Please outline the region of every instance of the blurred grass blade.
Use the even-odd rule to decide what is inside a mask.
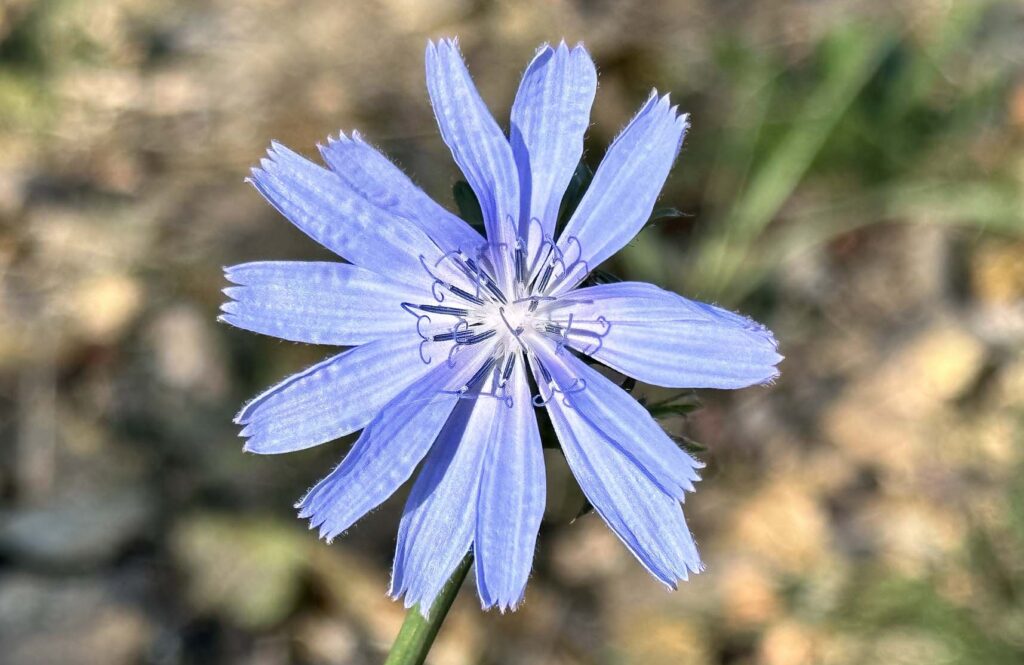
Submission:
[[[875,71],[893,42],[893,35],[877,26],[853,25],[835,31],[824,44],[824,77],[792,121],[789,129],[772,151],[753,168],[746,187],[722,222],[715,224],[713,234],[699,245],[697,259],[691,263],[690,282],[699,293],[729,300],[729,290],[762,233],[797,187],[835,127]]]

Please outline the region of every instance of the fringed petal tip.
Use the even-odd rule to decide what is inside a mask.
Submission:
[[[488,611],[496,609],[502,614],[509,612],[515,612],[522,605],[523,597],[521,597],[514,601],[494,600],[485,600],[481,597],[481,609],[484,611]]]

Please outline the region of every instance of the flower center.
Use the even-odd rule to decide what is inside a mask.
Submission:
[[[520,239],[511,250],[504,246],[480,248],[473,257],[459,249],[448,253],[431,266],[422,255],[419,260],[433,282],[430,287],[434,302],[401,304],[404,310],[416,317],[416,331],[420,338],[420,359],[428,365],[438,353],[446,354],[452,367],[454,355],[486,342],[489,346],[486,357],[474,375],[456,392],[463,394],[473,390],[485,395],[484,385],[490,385],[494,396],[510,401],[506,388],[517,359],[535,361],[530,342],[541,336],[555,342],[558,351],[569,344],[569,334],[593,334],[585,330],[576,330],[571,312],[566,316],[556,297],[546,295],[583,262],[569,260],[549,238],[530,257],[525,250],[526,243]],[[502,270],[497,264],[506,259],[512,268],[501,287],[495,277]],[[439,275],[452,272],[450,267],[463,277],[456,285]],[[552,382],[544,369],[540,366],[546,382]],[[493,252],[508,252],[496,257]]]

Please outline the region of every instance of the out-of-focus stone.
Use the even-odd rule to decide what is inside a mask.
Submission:
[[[153,627],[139,610],[118,600],[109,588],[97,580],[65,579],[53,580],[26,575],[0,577],[0,641],[3,645],[2,661],[7,665],[36,665],[54,663],[65,665],[125,665],[142,662],[153,633]]]
[[[915,336],[878,362],[878,366],[852,382],[822,415],[822,427],[827,437],[855,459],[908,473],[912,472],[932,444],[934,436],[930,423],[948,403],[963,394],[979,376],[985,363],[986,348],[978,339],[953,322],[934,325]]]
[[[414,0],[387,0],[384,5],[395,25],[399,30],[429,32],[437,27],[454,21],[471,11],[471,3],[466,0],[443,0],[436,2],[425,3]]]
[[[1020,240],[1011,242],[1001,239],[982,243],[971,255],[970,262],[971,285],[976,296],[983,304],[994,305],[1010,305],[1024,303],[1024,241]]]
[[[773,578],[760,567],[748,560],[739,560],[727,565],[719,564],[714,574],[721,580],[719,591],[721,598],[721,613],[730,626],[738,630],[748,629],[762,624],[779,614],[781,607]]]
[[[633,564],[633,560],[626,549],[604,522],[596,514],[589,514],[579,518],[563,528],[552,545],[552,563],[560,578],[571,584],[582,584],[591,583],[614,574],[625,567]]]
[[[51,498],[43,505],[19,508],[0,517],[0,551],[32,564],[58,568],[77,569],[91,567],[110,561],[119,554],[128,543],[144,534],[153,518],[155,508],[151,496],[143,490],[134,488],[104,493],[77,493],[72,496],[59,495]]]
[[[951,509],[924,500],[880,500],[862,513],[863,528],[875,538],[881,560],[888,566],[906,576],[919,577],[928,574],[936,567],[950,561],[965,538],[964,525]]]
[[[187,391],[198,398],[216,398],[224,395],[228,380],[223,351],[216,336],[211,329],[213,322],[192,306],[181,304],[169,308],[161,312],[147,329],[147,338],[157,375],[168,386],[181,391]]]
[[[820,662],[817,645],[818,637],[811,627],[793,620],[786,620],[769,628],[763,635],[758,646],[757,655],[757,664],[762,665],[815,665]]]
[[[735,553],[756,558],[778,571],[797,574],[821,561],[828,549],[829,536],[826,516],[823,508],[815,498],[794,482],[778,481],[760,490],[735,510],[735,520],[726,537],[728,547]]]
[[[349,624],[340,620],[317,616],[304,619],[295,629],[295,638],[299,645],[304,661],[319,663],[326,665],[352,665],[358,661],[358,638]]]
[[[72,324],[88,340],[103,343],[116,339],[138,311],[142,303],[142,287],[137,281],[126,275],[108,274],[88,278],[76,285],[70,297]]]
[[[187,593],[193,604],[201,611],[217,611],[237,625],[249,629],[265,628],[282,620],[293,610],[300,591],[303,568],[308,557],[310,541],[302,532],[269,520],[246,519],[216,515],[196,515],[182,520],[170,534],[171,552],[188,579]]]
[[[611,648],[619,658],[616,662],[642,665],[678,665],[683,662],[689,665],[700,665],[712,663],[711,649],[706,637],[707,631],[700,626],[680,617],[667,614],[661,611],[641,610],[623,614],[614,627]]]
[[[940,323],[925,330],[900,347],[897,351],[881,361],[877,370],[856,385],[853,390],[862,401],[883,405],[893,413],[918,418],[963,393],[977,377],[985,361],[986,349],[979,340],[955,323]]]

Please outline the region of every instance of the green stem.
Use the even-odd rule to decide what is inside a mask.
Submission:
[[[408,610],[405,619],[384,665],[422,665],[447,614],[468,572],[473,560],[473,555],[470,551],[462,560],[444,586],[430,609],[429,617],[424,617],[418,604]]]

